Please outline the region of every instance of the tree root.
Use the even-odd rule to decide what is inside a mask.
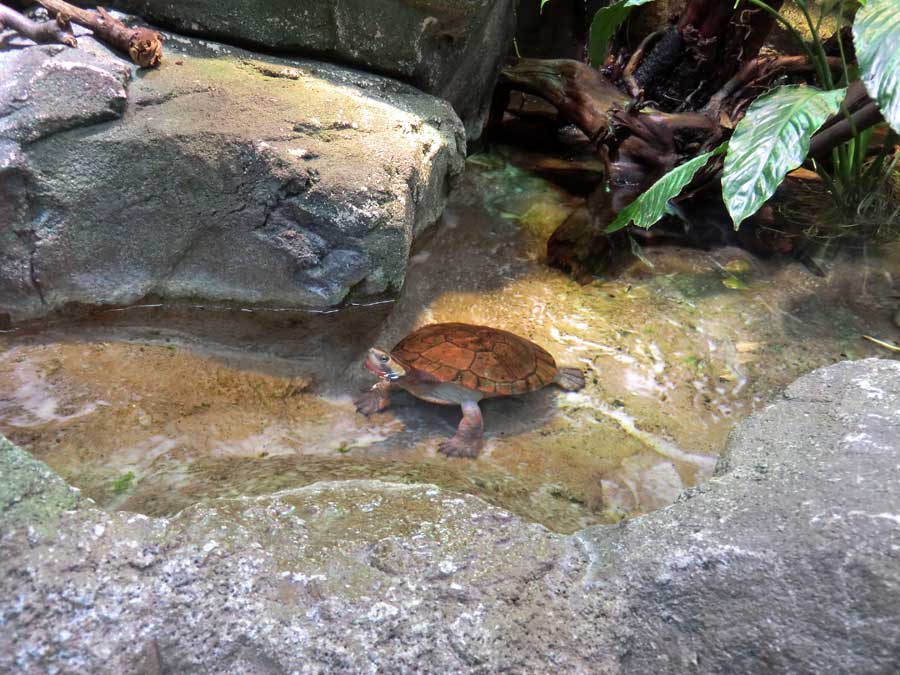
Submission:
[[[759,57],[745,63],[737,73],[729,80],[714,94],[710,98],[702,110],[712,114],[719,114],[723,109],[726,100],[733,98],[744,98],[749,91],[755,88],[764,88],[769,81],[782,74],[810,73],[814,71],[814,67],[805,56],[797,56]],[[829,67],[836,73],[840,73],[842,69],[841,59],[831,56],[828,60]],[[738,101],[738,106],[742,103]]]
[[[643,97],[643,90],[635,78],[635,73],[640,66],[647,51],[653,44],[663,37],[665,31],[657,31],[645,37],[630,57],[623,71],[622,78],[630,95],[637,100]]]
[[[884,120],[881,113],[874,101],[870,101],[848,117],[835,117],[838,121],[813,136],[810,143],[809,156],[818,159],[827,156],[831,150],[854,137],[858,133]]]

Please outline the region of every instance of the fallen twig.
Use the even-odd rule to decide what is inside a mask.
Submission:
[[[34,21],[14,10],[0,3],[0,28],[8,27],[24,37],[40,44],[49,43],[60,43],[72,47],[77,46],[77,42],[64,16],[57,16],[56,20],[40,21]]]
[[[94,11],[81,9],[61,0],[39,0],[37,1],[59,20],[69,20],[92,30],[96,38],[127,54],[134,63],[141,67],[154,67],[159,65],[162,57],[162,36],[154,31],[143,27],[131,28],[111,16],[102,7]]]

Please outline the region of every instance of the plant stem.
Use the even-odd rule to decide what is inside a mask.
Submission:
[[[816,27],[808,10],[805,0],[795,0],[795,4],[800,8],[811,32],[812,42],[816,52],[820,81],[825,88],[832,89],[835,87],[830,70],[827,66],[827,59],[822,42],[816,30]]]
[[[748,0],[749,3],[759,8],[768,13],[785,26],[791,34],[794,39],[807,55],[811,63],[816,64],[816,59],[814,54],[809,48],[804,41],[802,37],[794,27],[778,12],[761,0]]]
[[[808,10],[805,0],[793,0],[800,9],[811,33],[812,43],[815,50],[817,69],[820,82],[825,89],[834,89],[834,81],[830,70],[827,66],[827,59],[822,42],[817,32],[816,27]],[[836,177],[836,183],[843,183],[843,187],[849,188],[852,180],[852,148],[848,148],[845,143],[832,150],[832,155]]]
[[[839,21],[837,25],[838,30],[835,35],[837,40],[843,71],[843,82],[849,85],[850,79],[850,75],[841,33],[842,29]],[[845,0],[842,0],[839,7],[839,16],[843,16]]]

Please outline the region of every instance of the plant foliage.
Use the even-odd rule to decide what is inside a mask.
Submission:
[[[856,16],[853,27],[854,43],[861,73],[861,78],[870,96],[877,104],[883,116],[893,129],[900,134],[900,2],[896,0],[871,0],[861,7]]]
[[[590,30],[589,53],[591,64],[596,67],[602,64],[606,57],[610,41],[619,27],[628,17],[634,7],[646,4],[654,0],[620,0],[606,7],[599,9],[593,18]]]
[[[806,43],[781,15],[776,17],[788,28],[814,67],[823,89],[807,86],[786,86],[773,90],[754,101],[736,128],[727,150],[722,177],[723,197],[736,229],[770,198],[788,173],[806,161],[812,135],[832,116],[839,114],[847,89],[834,87],[836,83],[847,83],[856,76],[856,70],[846,59],[846,47],[836,34],[844,70],[840,81],[834,76],[818,31],[822,21],[813,21],[810,4],[805,0],[794,0],[805,18],[812,35],[812,43]],[[864,1],[834,0],[821,6],[820,12],[838,11],[839,22],[852,20],[854,41],[860,76],[869,94],[894,131],[900,133],[900,39],[900,0],[872,0]],[[854,130],[854,138],[833,150],[830,164],[813,161],[812,165],[822,177],[839,209],[848,214],[859,213],[896,169],[897,159],[882,151],[874,161],[867,160],[867,151],[872,135],[871,130]],[[661,179],[645,194],[620,213],[607,231],[620,229],[632,221],[648,228],[666,212],[666,203],[683,188],[708,157],[708,153],[678,167]],[[591,58],[595,61],[604,57],[606,44],[633,7],[645,3],[638,0],[623,0],[597,13],[591,32]],[[763,0],[749,0],[750,4],[776,15],[776,11]],[[886,141],[883,148],[893,147]]]
[[[671,170],[657,181],[633,202],[619,212],[611,224],[607,227],[606,232],[611,233],[626,227],[633,221],[635,225],[648,229],[670,211],[669,201],[679,195],[685,186],[689,184],[699,170],[704,167],[710,158],[725,151],[726,145],[723,144],[715,149],[700,155]]]
[[[722,180],[723,196],[736,230],[742,221],[757,211],[774,193],[789,172],[802,164],[806,157],[811,137],[829,117],[837,113],[846,93],[844,89],[825,91],[809,86],[782,86],[762,96],[753,102],[736,128],[728,147]]]

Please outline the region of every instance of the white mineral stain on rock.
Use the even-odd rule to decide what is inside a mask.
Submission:
[[[398,616],[400,612],[399,608],[392,604],[384,602],[378,602],[373,604],[367,615],[368,620],[374,623],[379,623],[388,619]]]

